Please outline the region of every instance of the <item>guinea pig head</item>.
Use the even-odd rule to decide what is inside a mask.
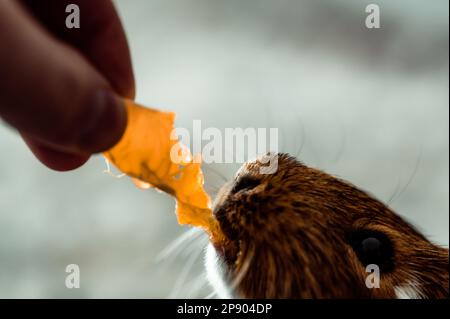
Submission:
[[[269,154],[265,156],[278,156],[278,169],[272,174],[261,174],[261,167],[268,161],[259,159],[243,165],[233,181],[223,187],[214,204],[213,210],[227,240],[209,247],[206,256],[208,276],[221,297],[262,298],[394,298],[399,297],[422,298],[448,298],[448,250],[435,245],[385,205],[365,192],[348,183],[316,169],[308,167],[286,154]]]

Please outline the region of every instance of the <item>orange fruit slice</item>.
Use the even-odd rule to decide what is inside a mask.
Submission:
[[[145,188],[153,187],[169,194],[176,199],[176,211],[179,224],[188,224],[203,228],[210,236],[213,242],[220,242],[223,237],[218,224],[212,213],[210,206],[210,198],[203,188],[204,178],[201,168],[201,157],[198,155],[194,157],[190,154],[189,150],[180,143],[174,131],[175,114],[147,108],[139,105],[129,100],[124,100],[128,115],[128,121],[126,130],[120,141],[112,148],[104,153],[105,157],[121,171],[131,177],[137,186]]]

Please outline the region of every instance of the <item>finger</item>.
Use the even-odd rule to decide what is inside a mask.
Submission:
[[[120,99],[111,93],[111,87],[108,81],[79,53],[53,38],[36,23],[14,2],[0,1],[0,35],[1,41],[0,60],[2,60],[0,86],[0,115],[9,123],[28,136],[64,152],[89,154],[106,150],[116,143],[123,133],[126,123],[126,112]]]
[[[101,73],[109,81],[116,92],[125,97],[134,98],[135,92],[135,87],[130,55],[125,33],[113,4],[111,0],[22,0],[25,5],[49,31],[63,41],[78,49]],[[70,13],[65,12],[68,4],[75,4],[79,7],[80,19],[80,28],[67,28],[66,19]]]
[[[89,155],[77,154],[72,154],[56,150],[30,138],[23,136],[24,140],[30,149],[37,158],[46,166],[54,170],[59,171],[67,171],[72,170],[78,168],[84,164],[89,159]]]

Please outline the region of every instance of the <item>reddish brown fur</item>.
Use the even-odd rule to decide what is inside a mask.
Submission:
[[[394,287],[414,283],[419,283],[423,298],[449,298],[448,279],[448,250],[434,245],[384,204],[352,185],[319,170],[307,167],[289,156],[281,154],[278,159],[278,172],[270,175],[259,175],[260,162],[248,163],[236,181],[244,175],[256,177],[260,182],[257,186],[232,194],[227,190],[215,206],[214,212],[231,243],[217,248],[228,266],[230,281],[241,271],[246,261],[251,263],[235,290],[238,296],[249,298],[395,298]],[[381,274],[380,289],[368,289],[364,282],[368,275],[347,240],[349,232],[360,229],[375,230],[384,233],[392,242],[394,254],[394,270]]]

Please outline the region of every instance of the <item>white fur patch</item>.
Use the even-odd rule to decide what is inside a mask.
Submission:
[[[224,268],[225,267],[216,252],[214,246],[210,243],[207,247],[205,258],[205,265],[207,273],[207,278],[209,282],[213,288],[219,298],[226,299],[231,299],[232,297],[230,292],[223,278]]]

